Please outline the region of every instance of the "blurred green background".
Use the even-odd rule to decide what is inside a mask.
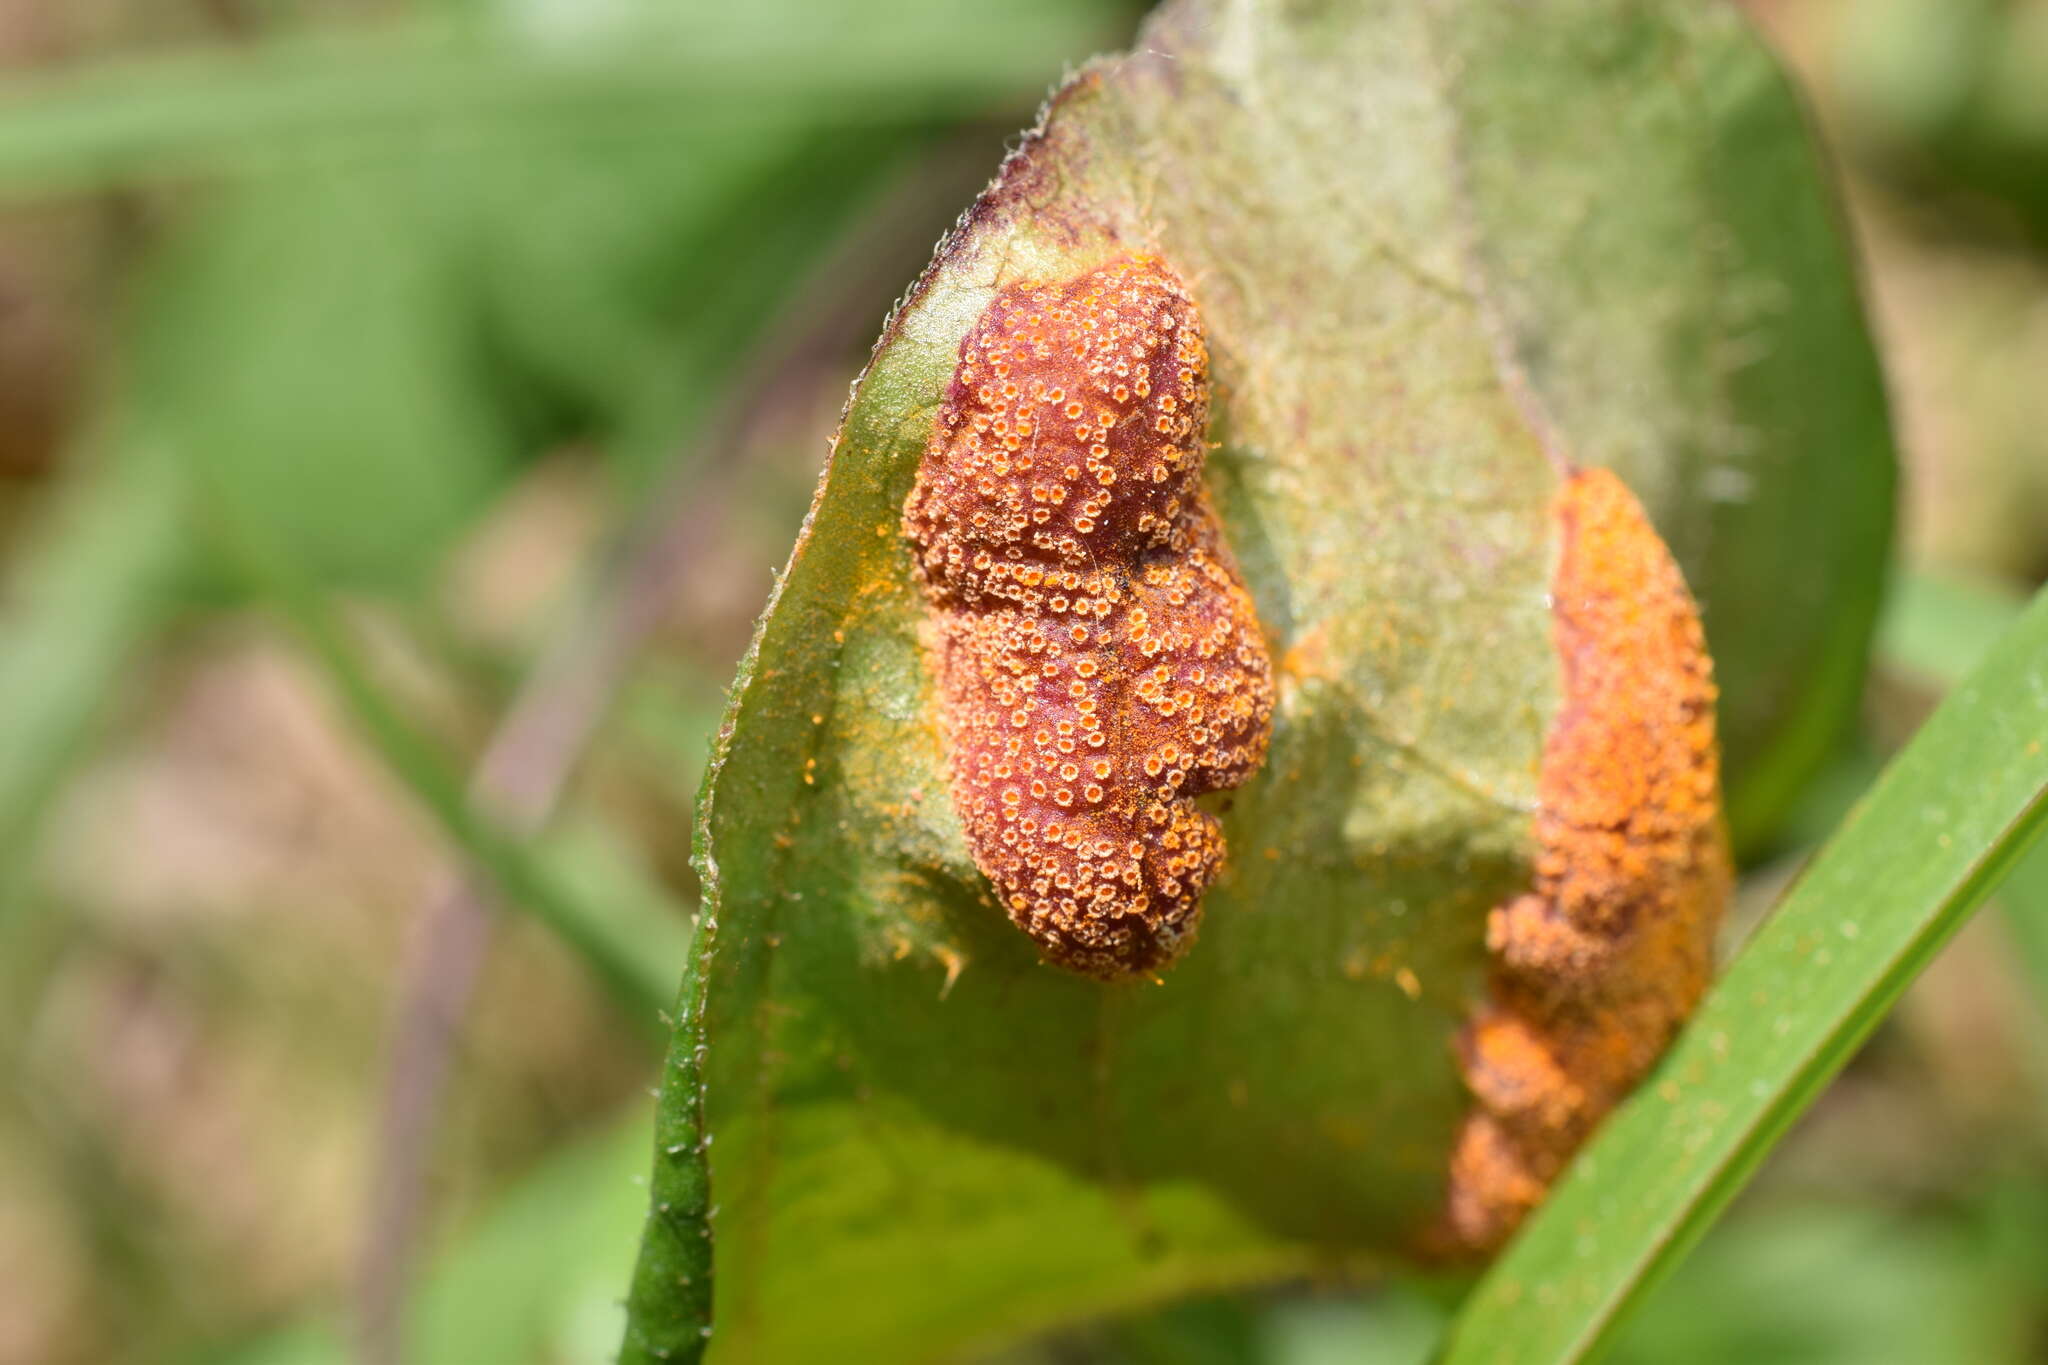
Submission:
[[[0,1072],[0,1363],[347,1360],[587,1363],[609,1358],[637,1232],[659,1023],[694,907],[689,812],[723,688],[800,520],[844,395],[887,311],[1066,68],[1129,41],[1144,7],[1110,0],[767,0],[0,0]],[[2048,564],[2048,3],[2013,0],[1757,0],[1749,7],[1805,87],[1841,174],[1907,455],[1905,540],[1859,736],[1744,884],[1753,918]],[[2048,1358],[2048,859],[2039,853],[1928,977],[1631,1333],[1627,1361],[2016,1362]],[[1006,1362],[1421,1362],[1447,1312],[1443,1288],[1419,1283],[1357,1294],[1317,1285],[1186,1306],[1013,1350]],[[454,889],[451,849],[489,864],[533,914],[496,917]],[[464,785],[517,834],[507,840],[467,814]]]

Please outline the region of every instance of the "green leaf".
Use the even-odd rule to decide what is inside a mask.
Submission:
[[[1447,5],[1445,28],[1486,270],[1518,350],[1581,461],[1616,468],[1645,502],[1699,597],[1722,696],[1720,720],[1730,820],[1739,849],[1765,840],[1853,720],[1882,590],[1892,519],[1894,458],[1880,374],[1836,228],[1840,215],[1785,79],[1740,39],[1737,7],[1595,0],[1546,0],[1546,4]]]
[[[1629,7],[1643,42],[1602,44],[1612,7],[1559,1],[1517,8],[1584,41],[1544,55],[1556,140],[1506,147],[1470,123],[1526,55],[1478,2],[1370,8],[1172,3],[1153,19],[1134,55],[1077,76],[892,319],[850,405],[818,498],[740,677],[698,812],[706,905],[696,1011],[684,1011],[663,1096],[663,1123],[712,1144],[716,1360],[916,1359],[1180,1292],[1402,1259],[1440,1207],[1449,1143],[1466,1104],[1449,1044],[1480,988],[1486,910],[1528,884],[1537,761],[1559,692],[1549,607],[1555,475],[1537,410],[1553,395],[1566,446],[1625,464],[1666,526],[1696,525],[1704,480],[1690,477],[1685,367],[1764,328],[1774,365],[1805,375],[1804,401],[1844,432],[1884,431],[1842,253],[1785,87],[1739,23],[1674,2]],[[898,519],[962,337],[1003,279],[1070,273],[1119,248],[1157,250],[1191,282],[1206,319],[1220,409],[1208,481],[1279,662],[1281,702],[1266,770],[1216,806],[1231,849],[1196,948],[1161,983],[1105,987],[1047,969],[989,901],[949,804],[918,633],[925,614]],[[1770,516],[1715,531],[1756,536],[1810,505],[1811,463],[1834,460],[1766,385],[1727,382],[1714,399],[1744,440],[1705,448]],[[1681,202],[1572,233],[1489,200],[1516,167],[1585,204],[1627,200],[1626,166],[1598,163],[1568,185],[1584,128],[1631,129],[1646,121],[1680,166]],[[1710,619],[1781,611],[1809,636],[1868,622],[1847,590],[1745,598],[1695,552]],[[694,1358],[702,1321],[660,1297],[661,1242],[649,1241],[633,1301],[627,1360]],[[1615,304],[1602,264],[1686,252],[1703,237],[1735,244],[1717,272],[1681,272],[1639,313]],[[1772,298],[1770,323],[1726,309],[1728,290]],[[1882,440],[1838,469],[1850,479],[1884,473]],[[1828,570],[1872,597],[1872,569],[1848,561]],[[1604,385],[1592,371],[1617,363],[1655,386]],[[1766,194],[1782,202],[1766,219],[1731,198]],[[1737,671],[1730,713],[1762,679]],[[1555,284],[1532,303],[1519,290],[1532,274]]]
[[[428,173],[470,227],[459,272],[483,275],[487,321],[506,370],[502,390],[555,423],[545,438],[596,436],[603,441],[629,501],[694,457],[706,442],[677,436],[701,430],[761,344],[794,316],[789,300],[872,207],[876,190],[930,142],[927,130],[916,124],[776,130],[744,138],[678,110],[660,128],[592,146],[506,144],[494,158],[436,158]]]
[[[190,226],[156,262],[132,326],[123,403],[133,419],[176,448],[205,450],[218,478],[322,580],[384,585],[417,583],[510,471],[517,452],[511,427],[477,354],[474,290],[453,266],[454,247],[400,174],[300,175],[232,195]]]
[[[916,134],[876,128],[739,139],[674,119],[667,139],[645,135],[592,147],[549,141],[495,144],[495,154],[430,149],[349,170],[271,176],[236,189],[193,218],[152,263],[129,334],[121,405],[168,441],[208,450],[221,475],[323,581],[386,589],[419,587],[529,452],[566,440],[600,439],[643,485],[652,453],[674,466],[678,432],[690,432],[789,292]]]
[[[620,1365],[699,1359],[710,1337],[714,1286],[709,1139],[702,1106],[706,1033],[704,1027],[706,954],[715,937],[715,922],[707,915],[700,919],[696,945],[686,962],[674,1019],[674,1035],[662,1077],[661,1102],[655,1120],[654,1164],[640,1246],[627,1303],[627,1319]]]
[[[1583,1152],[1550,1200],[1486,1277],[1457,1322],[1443,1365],[1550,1365],[1586,1359],[1605,1343],[1631,1306],[1675,1264],[1934,955],[2048,824],[2048,593],[2042,594],[1984,662],[1947,698],[1807,870],[1791,894],[1727,972],[1650,1081]]]

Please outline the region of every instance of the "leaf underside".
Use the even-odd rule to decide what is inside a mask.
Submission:
[[[1824,476],[1885,486],[1890,457],[1876,377],[1827,199],[1784,84],[1731,12],[1683,3],[1471,3],[1374,6],[1174,3],[1153,18],[1133,56],[1092,65],[1069,83],[891,320],[851,403],[811,514],[740,677],[700,810],[707,911],[701,940],[703,1072],[672,1066],[662,1102],[667,1145],[708,1132],[717,1276],[714,1360],[927,1359],[1032,1328],[1193,1289],[1401,1260],[1441,1204],[1446,1153],[1465,1102],[1449,1044],[1481,988],[1485,911],[1528,883],[1538,759],[1559,691],[1546,594],[1557,550],[1546,510],[1558,477],[1544,442],[1625,473],[1682,559],[1724,660],[1724,723],[1738,803],[1747,769],[1783,786],[1851,698],[1887,525],[1887,503],[1829,505],[1841,529],[1776,541]],[[1107,987],[1046,968],[990,901],[951,811],[919,634],[925,612],[898,520],[962,337],[1002,282],[1065,275],[1125,249],[1158,252],[1190,283],[1206,320],[1217,393],[1208,481],[1271,645],[1281,692],[1269,761],[1247,787],[1217,799],[1230,850],[1198,943],[1162,981]],[[644,1259],[631,1360],[696,1349],[695,1325],[652,1321]],[[1799,587],[1753,581],[1758,541]],[[694,1009],[676,1046],[696,1056]]]

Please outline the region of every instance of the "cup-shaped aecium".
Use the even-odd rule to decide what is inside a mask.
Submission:
[[[1274,697],[1270,664],[1249,595],[1240,581],[1201,483],[1209,402],[1207,355],[1198,311],[1182,283],[1156,258],[1127,256],[1069,279],[1004,286],[966,337],[903,517],[933,616],[933,660],[953,798],[975,859],[1007,912],[1053,963],[1102,979],[1141,973],[1169,963],[1190,941],[1224,850],[1218,823],[1191,798],[1242,783],[1264,761]]]

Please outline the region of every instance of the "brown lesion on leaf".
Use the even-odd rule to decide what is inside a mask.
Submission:
[[[1540,771],[1536,866],[1532,889],[1491,912],[1486,939],[1491,961],[1488,997],[1460,1038],[1460,1065],[1474,1102],[1455,1143],[1443,1237],[1458,1252],[1491,1251],[1511,1234],[1587,1136],[1652,1066],[1703,993],[1712,971],[1713,942],[1732,877],[1721,807],[1711,670],[1697,611],[1674,561],[1629,490],[1612,473],[1593,468],[1569,476],[1552,504],[1563,546],[1552,589],[1553,633],[1562,668],[1562,703],[1547,738]]]
[[[967,336],[902,520],[933,617],[931,650],[953,799],[975,859],[1010,917],[1055,964],[1105,980],[1145,973],[1172,961],[1194,937],[1201,895],[1219,871],[1224,847],[1219,823],[1191,798],[1242,783],[1264,760],[1274,700],[1271,668],[1257,620],[1201,481],[1210,397],[1207,353],[1198,311],[1181,281],[1157,258],[1129,255],[1066,279],[1004,286]]]

